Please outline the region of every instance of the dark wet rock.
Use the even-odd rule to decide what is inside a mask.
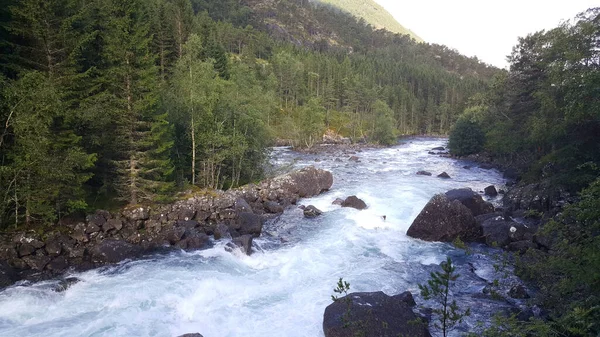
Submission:
[[[432,176],[432,173],[431,172],[420,170],[422,171],[419,171],[416,173],[417,175]]]
[[[122,220],[120,219],[109,219],[102,227],[103,231],[106,232],[107,232],[114,229],[114,230],[118,231],[122,229],[123,225]]]
[[[477,216],[483,214],[491,213],[495,210],[492,204],[483,200],[481,196],[469,188],[463,188],[461,189],[455,189],[445,192],[446,197],[450,200],[457,200],[467,207],[473,214],[473,216]]]
[[[345,201],[344,200],[340,198],[336,198],[332,203],[334,205],[343,205],[341,204]]]
[[[204,337],[199,333],[188,333],[184,334],[177,337]]]
[[[196,250],[201,249],[206,247],[209,241],[209,237],[205,233],[201,233],[195,229],[187,229],[181,241],[177,242],[176,246],[181,249],[188,250]]]
[[[98,211],[97,211],[93,214],[88,215],[86,218],[88,225],[93,225],[98,228],[101,228],[107,221],[107,215],[110,216],[109,212],[104,211],[100,210]]]
[[[352,156],[348,159],[351,161],[358,162],[360,162],[360,158],[356,156]]]
[[[510,212],[517,210],[533,210],[544,213],[556,214],[566,204],[571,201],[570,194],[550,181],[544,181],[540,183],[514,187],[509,190],[504,197],[503,202],[505,208]]]
[[[252,235],[246,234],[247,235],[242,235],[233,239],[232,242],[237,246],[241,248],[243,252],[247,255],[251,255],[252,251],[252,243],[253,239]]]
[[[15,270],[7,263],[4,261],[0,261],[0,289],[11,285],[19,279],[17,274]]]
[[[430,337],[426,323],[419,324],[417,315],[413,312],[412,305],[406,302],[406,295],[398,296],[389,296],[382,292],[374,292],[372,293],[352,293],[339,299],[325,308],[323,320],[323,330],[326,337],[351,337],[355,336],[372,337],[394,337],[399,336]],[[348,315],[348,306],[350,306]]]
[[[20,257],[27,256],[33,254],[36,250],[36,248],[32,245],[28,243],[23,243],[18,246],[17,250]]]
[[[524,286],[519,284],[519,285],[512,286],[508,293],[509,296],[516,299],[525,299],[529,298],[529,296],[525,287]]]
[[[494,165],[489,163],[483,163],[479,164],[479,166],[481,169],[487,170],[490,170],[494,168]]]
[[[443,194],[438,194],[431,199],[413,222],[407,232],[408,237],[409,236],[427,241],[432,241],[451,242],[459,237],[466,242],[480,241],[481,236],[481,227],[477,225],[474,217],[471,211],[458,200],[450,200]]]
[[[126,259],[139,257],[143,253],[143,249],[139,246],[127,242],[122,240],[110,240],[104,240],[92,247],[90,251],[93,261],[99,263],[116,263]]]
[[[451,178],[446,172],[442,172],[442,173],[437,176],[437,177],[445,179],[449,179]]]
[[[67,290],[73,285],[77,283],[81,282],[81,280],[75,277],[69,277],[62,280],[57,284],[53,290],[56,292],[63,292]]]
[[[486,244],[492,246],[505,247],[512,242],[522,241],[529,237],[533,239],[534,228],[529,228],[522,224],[510,221],[506,221],[498,217],[493,217],[484,221],[483,221],[481,225]]]
[[[49,241],[48,241],[45,246],[45,251],[51,256],[57,256],[61,254],[62,250],[62,246],[59,240],[58,239],[54,239]]]
[[[239,214],[238,222],[236,230],[242,235],[249,234],[258,237],[262,231],[264,221],[262,217],[258,215],[251,213],[243,212]]]
[[[83,223],[77,223],[73,231],[70,235],[75,241],[86,243],[84,242],[89,242],[89,237],[87,233],[86,235],[86,225]]]
[[[246,212],[252,213],[253,211],[251,207],[247,201],[245,199],[241,198],[237,198],[234,203],[234,209],[237,213]]]
[[[51,257],[43,255],[30,255],[22,258],[22,259],[30,268],[35,270],[42,271],[51,260]]]
[[[484,193],[486,196],[495,197],[499,194],[498,193],[495,187],[496,186],[490,185],[484,189]]]
[[[310,206],[306,206],[303,211],[304,216],[308,218],[313,218],[318,216],[322,214],[323,212],[318,209],[314,206],[312,205],[308,205]]]
[[[43,248],[45,244],[39,237],[37,234],[21,233],[14,236],[12,241],[13,243],[22,244],[27,244],[32,246],[36,249]]]
[[[222,223],[216,225],[213,235],[215,240],[219,240],[219,239],[228,237],[229,235],[229,227],[226,225]]]
[[[366,209],[367,207],[366,203],[364,201],[353,195],[348,197],[342,202],[341,206],[344,207],[349,207],[354,208],[360,210]]]
[[[62,256],[58,256],[51,260],[46,267],[47,269],[60,272],[66,270],[69,266],[69,262],[66,257]]]
[[[90,234],[99,232],[101,228],[101,227],[97,225],[94,223],[89,223],[86,225],[85,232],[86,234]]]
[[[526,253],[528,249],[537,249],[539,248],[537,244],[530,240],[520,240],[522,241],[517,241],[509,243],[506,249],[513,252],[518,252],[522,254]]]
[[[274,214],[278,214],[283,212],[284,211],[284,207],[278,203],[274,201],[267,201],[262,205],[264,205],[264,209],[269,213]]]
[[[465,169],[470,170],[472,167],[468,165],[464,166],[463,165],[463,169]]]
[[[436,147],[431,149],[433,151],[445,151],[445,148],[443,147]]]
[[[172,229],[168,230],[164,233],[164,239],[167,241],[172,245],[174,245],[178,242],[182,240],[184,235],[186,231],[186,227],[173,227]]]

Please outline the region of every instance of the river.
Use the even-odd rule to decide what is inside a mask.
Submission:
[[[465,169],[466,162],[427,154],[431,148],[445,145],[445,139],[412,138],[392,148],[365,150],[356,154],[361,162],[355,162],[325,154],[299,154],[284,148],[276,148],[271,155],[273,164],[280,167],[300,167],[312,165],[333,171],[334,185],[330,191],[314,198],[300,200],[300,204],[312,204],[326,213],[316,219],[305,219],[300,209],[290,208],[279,218],[266,224],[262,236],[255,240],[255,253],[250,256],[226,252],[224,242],[216,242],[211,249],[193,252],[173,252],[71,275],[82,280],[63,292],[54,292],[58,279],[34,284],[24,283],[6,289],[0,293],[0,336],[177,336],[184,333],[199,332],[205,337],[280,337],[322,337],[322,315],[339,277],[351,283],[351,291],[382,291],[391,295],[408,290],[417,295],[419,283],[425,283],[429,275],[447,255],[452,257],[461,276],[455,285],[453,294],[460,306],[471,307],[473,313],[457,332],[473,329],[478,321],[488,321],[492,314],[506,308],[506,304],[479,296],[487,280],[493,278],[491,250],[475,245],[476,254],[468,255],[448,244],[423,242],[405,236],[410,224],[433,195],[453,188],[470,187],[478,191],[491,184],[499,186],[505,184],[499,171],[476,168]],[[370,208],[362,211],[331,205],[333,199],[354,194],[364,200]],[[440,179],[434,175],[446,171],[453,179]],[[418,170],[429,170],[434,176],[416,176]],[[418,304],[426,304],[417,296]]]

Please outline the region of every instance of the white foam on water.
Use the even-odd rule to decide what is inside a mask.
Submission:
[[[0,336],[175,336],[196,331],[207,337],[260,336],[312,337],[323,336],[322,323],[323,311],[330,302],[336,282],[341,277],[350,282],[352,291],[382,291],[392,294],[409,290],[418,295],[417,283],[425,283],[430,271],[450,254],[467,258],[447,244],[425,242],[407,237],[405,232],[432,195],[452,188],[469,186],[478,189],[503,182],[497,171],[462,170],[464,164],[450,159],[427,155],[427,149],[444,144],[442,140],[424,139],[390,149],[369,150],[359,153],[360,163],[335,162],[332,158],[325,158],[316,165],[334,171],[335,183],[331,191],[315,198],[300,201],[305,205],[312,204],[326,213],[316,219],[305,219],[299,209],[286,210],[278,224],[267,224],[264,236],[256,240],[257,247],[269,247],[247,256],[238,251],[226,252],[225,241],[216,242],[212,248],[191,253],[177,252],[72,275],[82,280],[60,294],[51,290],[56,281],[23,286],[14,286],[0,292]],[[337,198],[344,198],[355,194],[367,203],[368,209],[361,211],[330,204]],[[284,165],[302,156],[280,147],[275,161]],[[454,179],[450,180],[414,175],[421,168],[436,174],[446,170]],[[294,164],[298,167],[314,164],[314,157],[307,157]]]

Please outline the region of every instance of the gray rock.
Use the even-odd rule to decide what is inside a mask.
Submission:
[[[238,224],[238,228],[236,228],[241,235],[250,234],[257,237],[261,234],[264,221],[262,217],[255,214],[246,212],[239,213]]]
[[[252,243],[253,239],[252,235],[247,234],[234,238],[232,241],[234,244],[241,248],[243,252],[247,255],[251,255],[252,251]]]
[[[28,243],[23,243],[22,245],[21,243],[17,249],[17,250],[20,257],[27,256],[33,254],[36,250],[36,248],[32,245]]]
[[[246,212],[252,213],[253,211],[251,207],[245,199],[241,198],[237,198],[235,201],[234,206],[234,208],[237,213]]]
[[[498,193],[495,187],[496,186],[490,185],[484,189],[484,192],[486,196],[495,197],[499,194]]]
[[[313,218],[318,216],[322,214],[323,212],[318,209],[314,206],[312,205],[308,205],[310,206],[306,206],[303,211],[304,216],[308,218]]]
[[[106,232],[107,232],[113,229],[117,231],[121,230],[123,226],[123,224],[121,220],[119,219],[109,219],[102,227],[103,231]]]
[[[226,225],[222,223],[219,223],[216,227],[214,231],[214,239],[217,240],[222,239],[220,238],[225,238],[229,236],[229,227]]]
[[[46,252],[51,256],[56,256],[60,255],[62,251],[62,247],[61,243],[57,240],[51,240],[46,243],[45,248]]]
[[[149,214],[149,209],[146,207],[138,207],[134,208],[130,208],[123,211],[123,216],[131,221],[148,220],[150,215]]]
[[[417,175],[432,176],[432,173],[431,172],[420,170],[422,171],[419,171],[416,173]]]
[[[53,290],[56,292],[63,292],[65,291],[73,285],[80,282],[81,280],[75,277],[69,277],[60,281],[58,285],[57,284]]]
[[[467,207],[472,212],[473,216],[477,216],[482,214],[486,214],[494,212],[494,208],[492,204],[488,202],[485,202],[481,196],[473,191],[469,188],[464,188],[460,189],[455,189],[445,192],[446,197],[450,200],[457,200]]]
[[[354,208],[360,210],[366,209],[367,207],[366,203],[362,200],[358,198],[355,196],[349,196],[342,202],[341,206],[344,207],[349,207]]]
[[[16,272],[9,264],[4,261],[0,261],[0,289],[11,285],[18,280],[18,276]]]
[[[188,333],[183,335],[177,336],[180,337],[204,337],[199,333]]]
[[[88,223],[85,230],[85,233],[88,234],[96,233],[100,231],[101,227],[97,225],[94,223]]]
[[[326,337],[352,337],[356,336],[371,337],[394,337],[398,336],[427,337],[431,336],[427,329],[427,323],[418,323],[418,316],[413,312],[412,303],[406,303],[407,296],[403,294],[399,296],[389,296],[380,291],[371,293],[352,293],[339,299],[326,307],[323,319],[323,330]]]
[[[446,172],[442,172],[442,173],[437,176],[437,177],[445,179],[449,179],[451,178]]]
[[[508,293],[509,296],[516,299],[525,299],[529,298],[529,296],[525,287],[524,286],[519,284],[519,285],[512,286]]]
[[[443,151],[446,149],[443,147],[436,147],[431,149],[433,151]]]
[[[272,201],[267,201],[263,203],[264,209],[269,213],[276,214],[283,213],[284,209],[283,206],[276,202]]]
[[[48,256],[40,255],[30,255],[22,258],[23,261],[32,269],[39,270],[37,271],[42,271],[51,260],[52,259]]]
[[[459,237],[466,242],[480,241],[482,234],[481,227],[477,225],[474,217],[469,209],[457,200],[452,201],[442,194],[438,194],[431,199],[423,209],[411,225],[407,232],[408,236],[428,241],[432,241],[451,242]]]
[[[58,256],[51,260],[46,267],[47,269],[55,271],[64,271],[69,267],[69,263],[65,256]]]
[[[116,263],[126,259],[139,257],[143,253],[143,249],[139,246],[127,242],[122,240],[114,240],[108,239],[102,241],[91,248],[90,251],[93,261],[99,263]]]

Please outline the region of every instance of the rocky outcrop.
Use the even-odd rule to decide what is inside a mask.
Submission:
[[[354,208],[360,210],[366,209],[367,207],[366,203],[362,200],[355,196],[348,196],[341,204],[342,207],[349,207]]]
[[[276,214],[281,213],[286,205],[295,204],[298,199],[316,195],[331,188],[334,179],[330,172],[308,166],[301,170],[236,189],[225,191],[216,190],[197,193],[168,205],[141,205],[126,208],[116,213],[99,210],[87,216],[84,221],[72,221],[60,224],[55,232],[46,232],[43,238],[35,232],[24,232],[0,235],[0,259],[10,268],[19,274],[30,269],[47,272],[55,275],[63,272],[70,267],[85,269],[137,257],[149,251],[167,246],[187,250],[203,249],[210,245],[209,235],[214,235],[215,239],[235,237],[248,254],[251,250],[251,238],[261,235],[266,213]],[[0,284],[2,288],[2,280],[13,280],[12,276],[2,278]]]
[[[318,216],[322,214],[323,212],[314,206],[313,205],[309,205],[304,208],[303,211],[304,216],[308,218],[313,218]]]
[[[465,206],[472,212],[473,216],[477,216],[483,214],[491,213],[495,210],[493,206],[490,202],[485,202],[481,196],[473,191],[469,188],[463,188],[461,189],[454,189],[446,192],[445,194],[448,199],[452,201],[456,200],[460,202]]]
[[[323,330],[326,337],[351,337],[355,336],[374,337],[393,337],[400,336],[427,337],[431,336],[427,329],[427,322],[421,321],[412,308],[416,305],[412,296],[409,292],[394,296],[389,296],[382,292],[375,292],[371,293],[352,293],[335,301],[325,309],[323,321]]]
[[[478,226],[472,213],[469,209],[458,200],[451,200],[443,194],[437,194],[430,200],[410,226],[407,232],[408,236],[428,241],[433,241],[450,242],[459,237],[465,242],[480,241],[482,234],[481,227]]]
[[[539,183],[512,187],[505,195],[503,201],[504,208],[509,212],[513,212],[517,210],[534,210],[543,213],[547,213],[546,215],[552,216],[558,213],[562,208],[566,204],[574,201],[571,195],[566,191],[548,181]]]

